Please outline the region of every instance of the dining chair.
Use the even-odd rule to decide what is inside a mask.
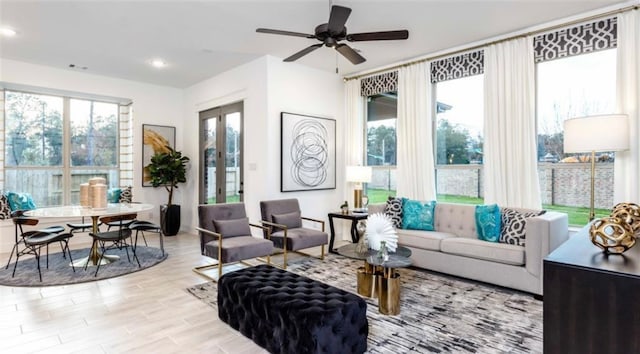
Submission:
[[[321,246],[321,252],[320,259],[324,260],[325,245],[328,243],[328,236],[325,230],[325,221],[302,216],[297,198],[287,199],[261,201],[260,205],[262,221],[262,226],[266,225],[269,229],[270,238],[273,242],[275,247],[283,250],[283,269],[287,268],[287,252],[303,253],[300,250],[318,246]],[[303,220],[308,221],[320,226],[320,229],[304,227]]]
[[[138,240],[138,235],[141,234],[146,247],[148,244],[145,236],[145,232],[150,232],[157,233],[159,237],[160,247],[163,257],[165,252],[163,242],[164,235],[163,235],[161,227],[158,225],[149,221],[139,220],[134,220],[129,226],[130,230],[135,231],[134,244],[133,243],[134,250],[137,246]]]
[[[39,220],[34,218],[24,216],[25,210],[17,210],[11,213],[11,216],[14,223],[14,232],[15,242],[5,269],[8,269],[9,265],[14,254],[19,251],[20,245],[24,245],[24,238],[34,233],[39,232],[58,234],[64,232],[64,227],[56,225],[57,226],[49,226],[43,229],[26,231],[23,230],[23,225],[36,226],[39,222]],[[47,246],[47,256],[48,254],[48,244]],[[62,243],[61,244],[61,248],[63,248]],[[64,256],[64,248],[63,251]]]
[[[111,223],[118,226],[117,230],[94,233],[90,231],[89,235],[93,237],[93,242],[98,243],[101,251],[94,276],[97,276],[101,264],[107,251],[113,249],[123,249],[124,247],[129,262],[131,262],[131,258],[129,255],[129,248],[131,248],[134,258],[140,268],[140,263],[135,250],[131,243],[127,243],[127,239],[131,240],[132,231],[128,226],[136,217],[135,213],[130,214],[114,215],[101,217],[100,220],[103,224]],[[111,244],[107,247],[107,243]],[[85,271],[87,267],[85,264]]]
[[[49,244],[59,242],[61,245],[63,258],[66,258],[65,252],[68,254],[72,269],[75,273],[75,269],[68,244],[68,240],[73,236],[71,233],[58,233],[43,231],[47,229],[38,230],[34,230],[23,232],[23,225],[34,226],[40,221],[36,219],[18,216],[11,219],[16,227],[16,239],[18,239],[17,233],[20,229],[20,241],[17,241],[12,252],[12,256],[14,251],[16,255],[12,277],[15,277],[17,266],[19,262],[19,258],[24,255],[33,255],[36,259],[37,267],[39,275],[39,280],[42,281],[42,276],[40,264],[41,252],[42,247],[46,247],[47,251],[46,260],[46,267],[49,268]],[[18,249],[20,243],[24,246],[22,250]]]
[[[252,237],[251,227],[257,228],[264,232],[268,232],[268,228],[250,222],[246,215],[244,202],[223,204],[203,205],[198,205],[199,227],[195,228],[199,231],[201,254],[217,260],[217,264],[195,267],[194,271],[210,279],[217,281],[223,273],[223,265],[240,262],[243,264],[245,260],[267,256],[267,263],[270,264],[270,257],[273,251],[273,244],[269,239],[268,233],[263,234],[263,238]],[[217,266],[217,279],[206,274],[205,270]]]

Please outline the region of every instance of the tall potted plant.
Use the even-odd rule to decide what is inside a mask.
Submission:
[[[174,188],[178,189],[178,183],[186,183],[186,165],[190,159],[167,145],[167,151],[157,153],[152,156],[150,165],[148,167],[149,174],[151,178],[151,184],[155,187],[164,186],[168,193],[168,204],[160,206],[161,226],[165,235],[169,236],[173,236],[177,234],[180,228],[180,205],[172,204]]]

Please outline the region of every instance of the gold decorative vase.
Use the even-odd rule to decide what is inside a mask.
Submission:
[[[597,219],[591,224],[589,232],[591,241],[605,252],[613,254],[621,254],[635,245],[636,241],[633,230],[630,224],[629,224],[619,217],[604,217],[606,218]]]

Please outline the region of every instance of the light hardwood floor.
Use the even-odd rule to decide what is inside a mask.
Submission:
[[[193,267],[210,263],[210,259],[200,255],[198,236],[180,233],[177,237],[165,237],[165,247],[169,255],[167,260],[151,268],[125,276],[83,284],[35,288],[0,286],[0,353],[120,353],[124,352],[147,353],[265,353],[267,352],[218,319],[217,311],[192,296],[185,288],[208,281],[192,271]],[[0,265],[5,265],[9,255],[0,253]],[[72,248],[88,246],[75,240]],[[149,236],[149,242],[157,246],[157,237]],[[81,234],[73,238],[81,240],[87,236]]]

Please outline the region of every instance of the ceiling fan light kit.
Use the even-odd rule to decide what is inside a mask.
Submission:
[[[292,62],[302,57],[323,46],[332,47],[338,52],[355,65],[365,62],[365,58],[347,44],[338,42],[345,40],[350,42],[384,40],[403,40],[408,39],[409,34],[407,30],[402,30],[362,33],[348,34],[345,24],[351,12],[350,8],[334,5],[332,5],[330,16],[328,23],[318,25],[315,29],[315,34],[308,34],[297,32],[260,28],[256,29],[256,32],[263,33],[293,36],[319,40],[322,44],[314,44],[284,59],[285,62]]]

